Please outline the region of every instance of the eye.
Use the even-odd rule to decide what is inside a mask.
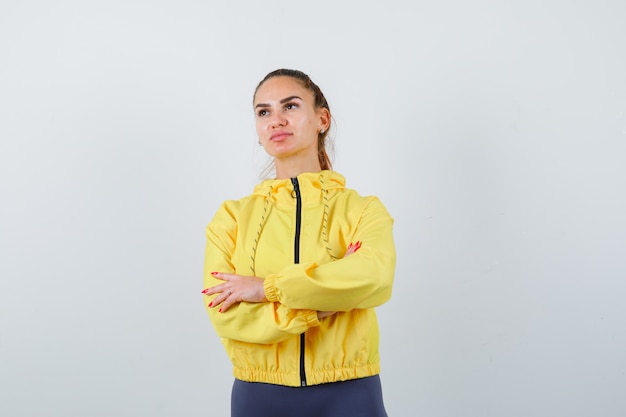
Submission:
[[[287,103],[286,103],[284,107],[285,110],[292,110],[297,108],[300,106],[296,103],[291,102]]]
[[[258,117],[263,117],[268,115],[269,113],[268,111],[264,109],[261,109],[257,111],[256,114]]]

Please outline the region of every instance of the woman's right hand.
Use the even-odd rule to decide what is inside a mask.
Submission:
[[[331,316],[337,313],[338,312],[330,311],[319,311],[317,312],[318,320],[324,319],[323,318]]]

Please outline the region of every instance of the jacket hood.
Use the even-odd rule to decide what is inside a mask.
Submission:
[[[321,202],[324,194],[331,190],[341,190],[345,189],[345,177],[337,172],[328,170],[324,170],[317,172],[309,172],[303,173],[297,176],[303,204],[313,204]],[[278,206],[289,205],[293,205],[293,184],[291,179],[269,179],[261,182],[254,188],[253,195],[262,196],[269,199],[271,203]]]

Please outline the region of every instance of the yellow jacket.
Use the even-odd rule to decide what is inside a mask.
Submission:
[[[393,219],[377,197],[362,197],[352,190],[345,189],[345,178],[333,170],[301,174],[296,179],[266,180],[256,186],[252,195],[236,201],[225,201],[208,226],[204,276],[205,288],[221,283],[209,273],[215,271],[262,277],[268,302],[258,303],[240,302],[221,314],[216,308],[206,308],[211,320],[233,364],[235,377],[242,380],[292,386],[311,385],[371,376],[379,373],[379,332],[374,308],[390,299],[395,266],[395,250],[392,234]],[[355,253],[343,258],[349,243],[361,241],[362,247]],[[337,311],[337,314],[318,320],[316,311]],[[213,298],[204,296],[205,305]]]

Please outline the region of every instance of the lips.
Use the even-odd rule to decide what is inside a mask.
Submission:
[[[276,131],[270,136],[270,140],[275,141],[281,141],[292,135],[292,133],[287,131]]]

